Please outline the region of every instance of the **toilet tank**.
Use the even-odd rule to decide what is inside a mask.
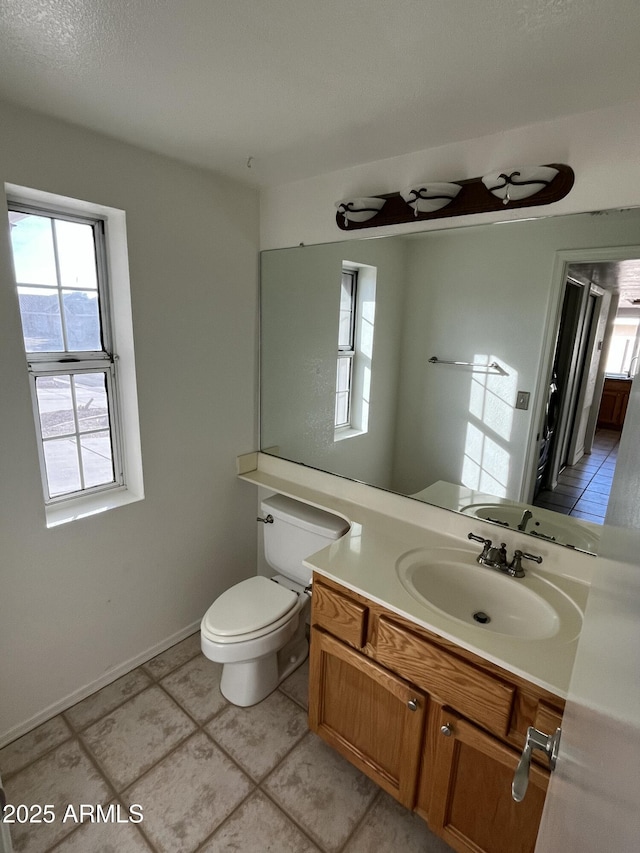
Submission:
[[[349,525],[345,520],[326,511],[278,494],[263,500],[261,506],[263,517],[271,515],[275,521],[264,525],[264,543],[265,557],[269,565],[279,573],[302,585],[309,583],[312,571],[302,565],[303,560],[336,540],[349,530]]]

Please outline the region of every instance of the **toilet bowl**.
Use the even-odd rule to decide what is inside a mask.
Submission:
[[[280,495],[263,500],[261,507],[266,522],[264,528],[265,556],[270,566],[280,572],[273,577],[254,576],[235,585],[222,594],[208,609],[201,622],[201,646],[204,656],[223,665],[220,690],[231,703],[244,707],[256,704],[267,696],[306,659],[308,652],[306,629],[310,598],[306,590],[310,584],[311,572],[303,564],[304,559],[343,535],[350,527],[343,519],[321,510]]]

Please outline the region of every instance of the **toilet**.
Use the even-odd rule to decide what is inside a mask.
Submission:
[[[345,520],[325,511],[278,494],[261,501],[264,525],[264,550],[266,561],[276,573],[273,577],[255,576],[234,585],[213,602],[201,621],[201,648],[204,655],[211,660],[223,664],[220,691],[231,703],[244,707],[256,704],[265,698],[306,659],[308,652],[306,628],[310,597],[306,589],[311,581],[311,570],[303,565],[302,560],[341,537],[350,527]]]

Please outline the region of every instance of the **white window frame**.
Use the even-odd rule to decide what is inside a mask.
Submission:
[[[336,401],[334,423],[336,431],[352,428],[354,365],[356,350],[357,315],[358,301],[358,273],[357,269],[343,267],[341,275],[343,279],[347,277],[351,279],[351,296],[349,341],[347,345],[338,345],[336,391]],[[337,395],[344,392],[338,388],[338,378],[340,371],[340,362],[348,360],[348,385],[346,390],[346,421],[337,422]]]
[[[341,272],[356,273],[354,307],[353,350],[346,351],[339,350],[338,358],[350,355],[352,363],[350,379],[349,412],[349,423],[342,426],[336,426],[334,421],[334,442],[363,435],[368,432],[371,383],[371,371],[375,317],[377,268],[372,266],[350,261],[343,261]]]
[[[34,408],[34,418],[43,485],[46,526],[50,527],[127,504],[144,498],[138,410],[126,236],[126,221],[124,211],[5,183],[8,206],[28,212],[79,221],[97,222],[97,249],[100,309],[104,352],[60,353],[60,360],[47,353],[29,353],[27,357]],[[37,377],[55,374],[72,375],[90,371],[105,372],[109,402],[115,482],[52,498],[48,495],[43,442],[40,432],[40,419],[35,390]]]

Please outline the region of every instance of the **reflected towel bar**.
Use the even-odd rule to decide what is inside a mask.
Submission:
[[[483,364],[470,362],[443,360],[433,355],[429,360],[429,363],[436,364],[444,364],[458,366],[468,366],[476,369],[480,368],[489,371],[493,371],[501,375],[508,375],[507,371],[496,362],[495,361],[490,364]]]

